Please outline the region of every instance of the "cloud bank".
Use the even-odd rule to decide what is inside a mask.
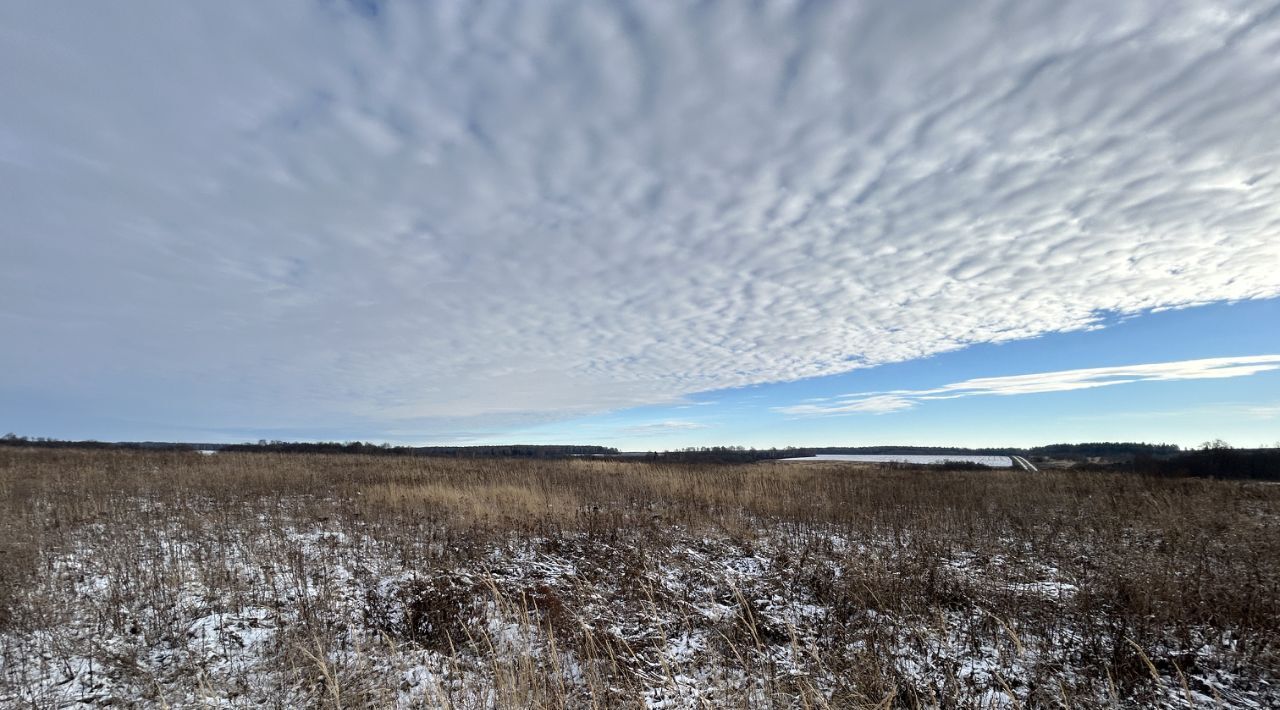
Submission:
[[[770,3],[457,2],[428,3],[248,2],[83,5],[8,3],[0,8],[0,314],[0,393],[24,392],[55,408],[127,419],[142,427],[181,419],[194,425],[469,430],[660,402],[707,390],[825,375],[990,342],[1092,327],[1102,315],[1280,295],[1280,18],[1276,6],[1250,2]]]
[[[935,388],[856,394],[776,408],[780,412],[791,415],[815,416],[860,413],[882,414],[913,408],[922,402],[980,396],[1001,396],[1069,391],[1143,382],[1243,377],[1266,371],[1280,370],[1280,355],[1199,359],[1173,362],[1125,366],[1078,369],[1041,373],[972,379]]]

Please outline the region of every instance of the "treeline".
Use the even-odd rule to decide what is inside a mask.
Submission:
[[[40,437],[30,438],[8,434],[0,438],[0,445],[52,448],[147,450],[200,450],[291,453],[316,453],[467,458],[557,458],[579,456],[595,456],[688,463],[741,463],[824,454],[863,454],[1002,455],[1015,454],[1031,458],[1041,457],[1077,460],[1095,458],[1129,461],[1139,457],[1161,459],[1176,456],[1180,451],[1177,445],[1115,442],[1072,444],[1057,444],[1028,448],[976,448],[900,446],[746,448],[739,446],[694,447],[673,451],[623,454],[611,447],[580,445],[514,445],[410,447],[364,442],[300,442],[260,440],[256,443],[223,444],[180,442],[104,442],[92,440],[72,441]]]
[[[90,440],[75,441],[8,434],[0,438],[0,445],[59,449],[178,450],[369,455],[386,456],[426,456],[456,458],[502,458],[547,459],[574,457],[597,457],[684,463],[744,463],[827,454],[850,454],[1015,455],[1073,460],[1103,459],[1110,461],[1085,465],[1100,470],[1123,470],[1146,475],[1207,477],[1225,479],[1280,480],[1280,449],[1233,449],[1221,442],[1209,442],[1199,449],[1182,451],[1177,445],[1117,442],[1048,445],[1028,448],[964,448],[901,446],[746,448],[738,446],[697,447],[665,452],[623,453],[612,447],[584,445],[517,445],[409,447],[365,442],[294,442],[261,440],[257,443],[225,444],[170,442],[105,442]],[[954,466],[982,466],[953,462]]]
[[[1188,477],[1200,477],[1237,480],[1280,480],[1280,448],[1242,449],[1211,445],[1201,449],[1187,451],[1171,458],[1137,457],[1129,464],[1135,472],[1150,475]]]
[[[1179,446],[1172,444],[1157,444],[1122,442],[1095,442],[1093,443],[1067,444],[1055,444],[1012,451],[1018,455],[1068,459],[1097,457],[1106,458],[1159,457],[1176,456],[1181,450]]]
[[[245,452],[384,455],[389,456],[429,456],[459,458],[559,458],[575,456],[597,456],[618,454],[618,450],[610,447],[579,445],[500,445],[478,446],[437,446],[415,447],[363,442],[297,442],[260,440],[256,443],[224,444],[176,442],[104,442],[91,440],[73,441],[38,437],[30,438],[9,434],[0,438],[0,445],[60,449],[170,450],[175,451],[210,450],[214,451]]]
[[[619,453],[617,449],[609,447],[581,445],[494,445],[472,446],[428,446],[424,447],[396,446],[363,442],[306,442],[265,441],[255,444],[229,444],[217,448],[222,451],[383,455],[400,456],[427,456],[457,458],[560,458],[578,456],[610,455]]]
[[[1014,454],[1026,457],[1038,457],[1076,459],[1100,457],[1105,458],[1131,458],[1137,456],[1170,456],[1178,453],[1181,449],[1175,444],[1156,444],[1132,442],[1093,442],[1073,444],[1052,444],[1027,448],[1013,447],[993,447],[971,448],[910,446],[830,447],[821,447],[805,449],[816,454],[906,454],[936,455],[955,454],[982,455],[1005,455]]]
[[[683,463],[750,463],[759,461],[812,455],[812,450],[789,447],[781,449],[776,448],[766,449],[745,448],[740,446],[716,446],[712,447],[691,447],[685,449],[661,452],[650,452],[642,457],[646,460]],[[630,459],[640,458],[633,455],[623,455]]]
[[[1097,442],[1076,444],[1054,444],[1029,448],[1007,447],[968,448],[919,446],[795,447],[760,449],[727,446],[707,447],[696,447],[664,452],[650,452],[645,459],[697,463],[739,463],[819,455],[944,455],[1003,456],[1013,454],[1031,458],[1053,458],[1075,460],[1098,458],[1130,460],[1140,457],[1153,458],[1166,458],[1177,454],[1181,451],[1177,445],[1127,442]]]
[[[213,444],[168,442],[106,442],[94,440],[63,440],[44,437],[25,437],[9,433],[0,438],[0,446],[30,447],[56,449],[128,450],[167,450],[172,451],[220,448],[223,445]]]
[[[662,452],[650,452],[643,457],[648,460],[687,463],[743,463],[820,455],[842,455],[865,454],[870,455],[909,454],[1006,455],[1011,449],[969,449],[949,447],[887,446],[859,447],[792,447],[759,449],[736,446],[715,446],[711,447],[694,447]],[[633,454],[622,454],[629,458],[635,458]]]

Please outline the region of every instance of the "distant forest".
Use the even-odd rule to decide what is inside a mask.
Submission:
[[[611,447],[579,445],[502,445],[480,446],[436,446],[416,447],[360,442],[294,442],[261,440],[256,443],[227,444],[172,442],[125,442],[71,441],[43,438],[29,438],[8,434],[0,438],[0,445],[52,448],[195,451],[202,450],[241,452],[348,454],[399,456],[427,456],[459,458],[563,458],[572,456],[617,455],[619,450]]]
[[[1145,475],[1206,477],[1228,479],[1280,480],[1280,449],[1235,449],[1220,442],[1209,442],[1197,449],[1183,450],[1176,445],[1123,442],[1101,442],[1074,444],[1056,444],[1027,448],[965,448],[898,446],[846,447],[798,447],[759,449],[739,447],[703,447],[661,452],[623,452],[611,447],[579,445],[520,445],[408,447],[362,442],[301,442],[267,441],[240,444],[71,441],[8,434],[0,438],[0,446],[72,449],[159,450],[181,451],[208,450],[235,452],[354,454],[386,456],[426,456],[456,458],[502,458],[547,459],[578,457],[593,457],[680,463],[744,463],[825,454],[915,454],[1020,455],[1032,460],[1061,459],[1075,461],[1080,469],[1131,472]],[[962,468],[981,468],[981,464],[965,464]]]
[[[176,442],[104,442],[93,440],[72,441],[40,437],[31,438],[9,434],[0,438],[0,445],[53,448],[178,450],[204,450],[295,453],[333,453],[379,455],[416,455],[454,457],[491,457],[546,458],[593,455],[659,459],[668,461],[753,461],[827,454],[920,454],[1019,455],[1030,458],[1092,458],[1129,459],[1140,456],[1168,458],[1181,452],[1178,445],[1119,442],[1104,442],[1073,444],[1057,444],[1028,448],[1006,447],[969,448],[908,446],[816,447],[795,447],[759,449],[730,446],[699,447],[665,452],[623,452],[611,447],[584,445],[518,445],[446,446],[397,446],[364,442],[298,442],[260,440],[256,443],[227,444]]]
[[[1138,456],[1131,462],[1117,465],[1142,474],[1169,476],[1190,476],[1226,479],[1280,480],[1280,448],[1242,449],[1210,445],[1201,449],[1191,450],[1169,458]]]
[[[908,446],[820,447],[795,447],[763,449],[749,449],[741,447],[704,447],[649,454],[650,458],[668,461],[710,462],[744,462],[821,455],[880,455],[903,454],[936,455],[954,454],[959,455],[1019,455],[1031,459],[1054,458],[1077,460],[1094,458],[1112,460],[1129,460],[1139,457],[1166,458],[1179,454],[1181,450],[1177,445],[1122,442],[1096,442],[1076,444],[1057,444],[1028,448],[1009,447],[999,448],[969,448]]]
[[[583,445],[499,445],[477,446],[436,446],[418,447],[382,445],[362,442],[340,443],[333,442],[319,443],[271,441],[254,444],[240,444],[224,445],[214,448],[224,451],[298,453],[330,453],[407,456],[425,456],[457,458],[563,458],[576,456],[609,455],[619,454],[617,449],[608,447]]]

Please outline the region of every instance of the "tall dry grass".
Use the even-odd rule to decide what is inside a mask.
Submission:
[[[350,707],[421,703],[449,707],[633,707],[648,702],[764,707],[1092,706],[1267,698],[1280,674],[1280,487],[1190,479],[1168,480],[1092,473],[944,472],[843,464],[670,465],[596,460],[532,461],[244,454],[48,451],[0,450],[0,703],[52,708],[76,693],[95,702],[275,704]]]

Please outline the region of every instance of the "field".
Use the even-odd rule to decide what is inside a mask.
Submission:
[[[821,454],[808,457],[790,458],[780,459],[780,461],[807,463],[825,461],[839,461],[869,463],[945,464],[949,462],[972,463],[994,468],[1004,468],[1013,467],[1013,461],[1007,456],[968,455],[962,454],[937,455],[887,454]]]
[[[413,457],[47,451],[0,449],[0,707],[405,707],[506,708],[1275,707],[1280,704],[1280,485],[1081,472],[945,471],[849,463],[697,465],[582,460],[460,460]]]

